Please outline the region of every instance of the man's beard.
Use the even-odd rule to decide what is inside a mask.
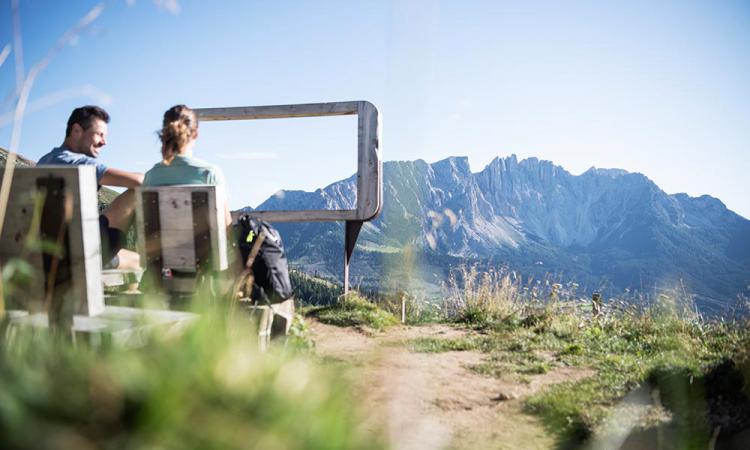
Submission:
[[[100,145],[98,146],[92,145],[84,148],[84,152],[81,152],[91,157],[96,158],[98,155],[102,146]]]

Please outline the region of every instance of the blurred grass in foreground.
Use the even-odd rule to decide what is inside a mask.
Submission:
[[[307,355],[291,348],[273,347],[269,353],[260,353],[249,321],[241,314],[230,315],[227,311],[204,311],[199,320],[180,335],[168,338],[157,333],[148,334],[143,345],[132,349],[107,344],[100,346],[74,345],[39,331],[9,328],[7,322],[0,323],[3,339],[0,343],[0,448],[42,449],[141,448],[373,449],[384,447],[377,438],[360,427],[360,416],[350,395],[334,368],[323,368]]]

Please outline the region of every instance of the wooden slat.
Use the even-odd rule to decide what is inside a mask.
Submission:
[[[78,305],[66,300],[66,296],[72,289],[72,265],[69,234],[69,225],[72,219],[72,194],[66,187],[64,178],[60,177],[47,176],[36,178],[36,188],[44,197],[44,201],[41,214],[39,237],[41,241],[56,247],[56,252],[43,252],[42,258],[43,262],[45,301],[48,315],[52,325],[59,328],[69,329],[72,325],[73,316]]]
[[[227,196],[222,186],[215,186],[213,195],[209,192],[208,200],[209,204],[209,218],[212,258],[214,270],[225,270],[229,267],[226,223],[225,212],[226,207],[225,203]]]
[[[16,176],[12,186],[7,209],[13,213],[6,214],[5,223],[0,241],[0,264],[5,265],[11,258],[18,258],[28,263],[33,269],[34,282],[23,288],[23,292],[13,295],[6,287],[5,291],[7,307],[11,309],[22,309],[34,312],[44,311],[44,273],[42,256],[41,252],[28,250],[29,239],[38,239],[39,225],[35,225],[36,229],[30,229],[36,209],[41,208],[42,204],[38,203],[35,207],[35,181],[33,185],[27,181],[25,176]]]
[[[242,214],[268,221],[269,222],[312,222],[335,221],[340,221],[357,220],[357,210],[300,210],[298,211],[251,211]]]
[[[359,102],[340,102],[322,103],[256,106],[216,108],[200,108],[194,109],[201,121],[240,120],[249,120],[330,116],[358,114]]]
[[[159,206],[159,192],[145,192],[140,195],[136,194],[136,231],[138,247],[141,260],[145,266],[148,274],[148,278],[147,282],[153,282],[156,287],[160,288],[162,280],[161,273],[163,266],[163,261],[160,217]]]
[[[204,191],[197,191],[192,193],[192,214],[193,236],[194,249],[195,257],[194,262],[197,272],[201,272],[206,270],[210,270],[210,266],[212,257],[211,250],[210,233],[209,204],[208,193]]]
[[[369,221],[378,215],[382,207],[382,162],[380,154],[380,143],[381,137],[380,116],[375,106],[368,102],[362,100],[359,104],[358,121],[358,168],[357,191],[357,220]]]
[[[157,191],[159,196],[159,212],[160,222],[163,228],[192,231],[193,227],[192,220],[192,204],[191,191],[183,189],[161,189]]]
[[[143,272],[142,268],[133,270],[129,269],[108,269],[106,270],[102,270],[102,282],[104,287],[116,287],[139,282]]]
[[[196,267],[195,261],[196,255],[194,245],[194,235],[192,230],[161,228],[161,251],[163,259],[162,262],[163,266],[172,269],[188,271],[195,271]]]
[[[94,317],[77,315],[73,317],[73,325],[71,330],[77,341],[86,341],[94,344],[113,341],[123,346],[139,346],[145,343],[145,338],[153,329],[158,329],[169,334],[179,333],[198,319],[198,315],[187,312],[112,306],[107,306],[100,314]],[[11,315],[11,326],[20,327],[26,326],[44,328],[48,327],[48,316],[43,313],[25,314],[17,312]]]
[[[198,286],[198,280],[194,277],[174,277],[165,281],[165,286],[169,292],[184,294],[191,294],[195,293]]]

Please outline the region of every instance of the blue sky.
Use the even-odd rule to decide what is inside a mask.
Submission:
[[[493,157],[510,155],[548,159],[577,175],[592,166],[621,168],[644,173],[668,193],[708,194],[720,198],[730,209],[750,218],[748,169],[750,165],[750,4],[742,1],[681,2],[476,2],[468,1],[222,2],[141,0],[108,2],[97,20],[53,59],[34,84],[21,136],[20,153],[35,159],[61,143],[70,109],[85,103],[101,103],[112,114],[109,143],[100,158],[113,167],[145,172],[160,157],[156,134],[164,109],[181,102],[197,108],[367,99],[377,105],[383,115],[383,155],[386,160],[424,159],[430,163],[451,155],[468,155],[473,171],[480,171]],[[280,188],[314,189],[351,175],[356,169],[356,120],[352,117],[203,124],[195,155],[224,167],[233,207],[255,205]],[[25,72],[46,53],[59,37],[98,2],[20,0]],[[16,72],[13,51],[0,68],[0,146],[8,147],[11,131],[7,96],[15,87]],[[11,1],[0,0],[0,49],[12,41]]]

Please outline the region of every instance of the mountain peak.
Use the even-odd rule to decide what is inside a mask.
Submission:
[[[469,163],[468,156],[451,156],[433,163],[435,165],[450,165],[458,167],[464,166],[468,167]]]
[[[436,174],[442,174],[462,178],[470,177],[471,173],[469,164],[468,157],[464,156],[453,156],[436,162],[431,165]]]
[[[611,168],[597,168],[593,166],[587,170],[583,175],[595,175],[606,176],[612,178],[617,178],[629,174],[629,172],[623,169]]]

